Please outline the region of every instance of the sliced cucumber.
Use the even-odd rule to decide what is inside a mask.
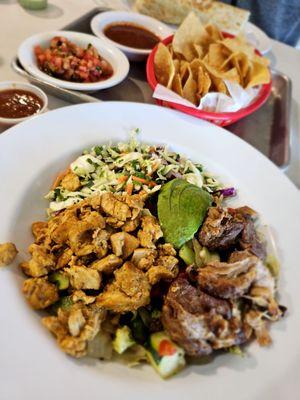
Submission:
[[[57,302],[50,306],[49,310],[51,314],[52,314],[56,315],[59,308],[66,310],[70,309],[73,304],[73,302],[71,298],[71,296],[63,296],[65,297],[61,297]]]
[[[184,351],[171,340],[168,335],[164,332],[158,332],[151,335],[150,338],[149,345],[146,352],[148,360],[161,377],[165,379],[175,374],[181,370],[185,366],[185,362]]]
[[[195,263],[195,254],[193,250],[189,245],[190,244],[186,243],[180,248],[179,253],[180,258],[184,261],[186,265],[191,265]]]
[[[53,272],[49,277],[49,281],[56,284],[58,290],[64,290],[68,288],[69,286],[69,278],[64,273],[60,272]]]

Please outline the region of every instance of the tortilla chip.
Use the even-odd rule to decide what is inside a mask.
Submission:
[[[190,65],[187,61],[183,60],[182,60],[180,64],[180,70],[179,68],[180,75],[181,81],[182,79],[182,84],[184,85],[189,76],[189,65]]]
[[[204,54],[204,51],[203,46],[194,43],[193,46],[198,58],[202,58]]]
[[[226,94],[227,93],[227,89],[225,84],[223,80],[223,79],[217,77],[213,75],[210,75],[210,76],[212,83],[213,87],[212,89],[217,92]]]
[[[197,95],[196,97],[197,89],[197,84],[193,77],[190,67],[188,67],[189,76],[185,83],[183,87],[183,97],[192,103],[196,105],[197,103]]]
[[[209,91],[212,83],[211,79],[209,75],[206,71],[204,71],[203,86],[202,92],[202,96],[205,96]]]
[[[213,43],[209,45],[208,54],[208,63],[212,66],[217,67],[215,68],[221,69],[221,67],[225,62],[228,58],[228,55],[227,51],[224,51],[224,46],[221,45],[223,44],[217,43]]]
[[[223,36],[221,32],[215,25],[209,24],[205,26],[205,30],[206,30],[211,40],[214,42],[218,41],[223,39]]]
[[[251,60],[254,58],[255,54],[254,47],[249,44],[240,40],[239,38],[227,38],[219,42],[233,53],[237,53],[241,52],[247,55],[247,57]]]
[[[174,50],[172,44],[173,43],[169,43],[167,46],[168,49],[171,55],[172,59],[174,58]]]
[[[218,69],[201,60],[200,61],[201,63],[203,67],[204,67],[211,77],[220,78],[218,79],[225,80],[223,79],[233,80],[238,82],[240,80],[238,72],[236,68],[231,68],[230,70],[224,71]]]
[[[182,97],[183,97],[183,91],[181,79],[179,74],[177,73],[176,73],[173,80],[172,85],[172,90]]]
[[[270,60],[265,57],[261,56],[259,56],[259,55],[255,53],[254,55],[253,62],[254,62],[264,65],[266,67],[268,67],[270,64]]]
[[[202,93],[204,89],[204,82],[205,80],[204,71],[202,67],[203,66],[199,66],[198,68],[197,79],[197,84],[198,86],[197,91],[197,95],[200,99]]]
[[[204,27],[198,18],[192,11],[186,18],[175,33],[173,40],[173,47],[175,52],[183,55],[187,61],[192,61],[195,56],[194,44],[205,44],[210,39]]]
[[[236,82],[240,84],[241,82],[241,78],[238,72],[237,68],[234,67],[228,71],[224,72],[223,77],[223,79]]]
[[[159,43],[157,50],[154,57],[154,68],[156,77],[158,82],[164,86],[170,88],[175,74],[175,67],[170,53],[167,47],[163,43]]]
[[[180,60],[176,59],[173,58],[173,62],[175,70],[175,74],[178,73],[179,73],[180,69]]]
[[[199,67],[203,66],[202,65],[201,60],[197,58],[193,60],[190,64],[190,68],[192,72],[193,77],[197,82],[198,78]]]
[[[263,65],[259,63],[254,62],[249,70],[249,72],[247,76],[247,84],[246,88],[252,87],[258,85],[265,84],[270,82],[270,72],[268,68],[267,68]]]
[[[238,62],[241,74],[243,78],[245,78],[249,69],[250,63],[248,58],[244,54],[240,53],[238,58]]]

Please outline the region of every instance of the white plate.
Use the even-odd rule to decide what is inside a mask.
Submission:
[[[45,32],[37,34],[26,39],[20,46],[18,50],[18,57],[25,70],[34,76],[48,82],[67,89],[87,91],[95,91],[111,87],[116,85],[125,79],[129,70],[129,62],[125,55],[117,48],[105,40],[86,34],[68,31],[53,31],[51,32]],[[86,47],[90,43],[97,49],[100,55],[112,65],[114,72],[111,78],[98,82],[90,83],[81,83],[71,82],[60,79],[54,78],[43,72],[38,68],[35,55],[34,54],[34,48],[36,45],[40,45],[45,48],[49,46],[49,41],[55,36],[62,36],[82,47]]]
[[[146,58],[151,53],[152,49],[138,49],[122,45],[111,40],[104,34],[105,27],[112,23],[120,22],[133,23],[143,27],[157,35],[161,40],[173,34],[173,30],[167,25],[153,18],[135,12],[119,11],[109,11],[100,13],[94,16],[91,21],[91,29],[95,35],[108,41],[112,44],[116,46],[125,53],[130,60],[135,61],[140,61]]]
[[[263,54],[265,54],[271,50],[272,46],[272,41],[270,37],[262,30],[252,23],[251,22],[247,22],[245,26],[244,32],[246,37],[249,42]]]
[[[209,364],[190,367],[169,381],[162,381],[149,366],[131,369],[118,364],[86,360],[75,360],[63,354],[56,346],[55,341],[41,324],[40,316],[27,306],[20,292],[23,277],[15,266],[0,269],[0,341],[1,345],[0,368],[0,400],[80,400],[84,398],[97,399],[166,400],[201,399],[218,400],[264,400],[295,399],[300,389],[299,373],[300,367],[299,312],[300,253],[299,238],[300,226],[300,194],[293,185],[271,162],[249,145],[227,131],[203,121],[163,108],[142,104],[109,102],[73,106],[49,112],[12,128],[0,136],[0,177],[1,187],[0,208],[1,212],[0,241],[14,241],[20,251],[16,264],[27,256],[26,249],[32,240],[30,229],[31,222],[44,218],[46,202],[43,198],[56,174],[61,170],[85,148],[112,140],[126,140],[130,129],[138,126],[141,130],[140,139],[151,143],[167,143],[175,149],[204,164],[227,184],[237,187],[239,191],[238,204],[247,204],[257,209],[271,226],[276,238],[282,263],[282,274],[280,282],[281,303],[289,308],[287,317],[272,326],[271,332],[274,343],[271,348],[261,348],[254,344],[249,345],[248,355],[243,358],[228,354],[219,355]]]

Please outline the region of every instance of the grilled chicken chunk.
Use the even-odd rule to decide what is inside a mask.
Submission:
[[[59,308],[58,311],[57,316],[48,316],[43,318],[43,324],[56,338],[58,344],[63,351],[74,357],[81,357],[86,356],[88,344],[96,335],[99,331],[101,323],[105,318],[106,314],[106,311],[93,305],[87,306],[79,302],[66,309]]]
[[[143,306],[147,305],[150,301],[150,285],[144,272],[141,271],[130,262],[126,262],[123,266],[114,272],[115,278],[111,284],[107,285],[105,291],[98,296],[97,301],[98,305],[106,309],[116,312],[122,313],[130,311],[134,311]]]
[[[155,250],[155,244],[159,238],[161,238],[163,235],[162,231],[158,222],[156,218],[150,215],[146,215],[141,218],[141,223],[142,229],[140,229],[138,233],[138,237],[140,241],[142,247],[150,248],[154,248]]]
[[[14,243],[7,242],[9,243],[6,243],[0,244],[0,266],[7,265],[11,264],[14,260],[17,255],[18,251]]]
[[[79,177],[74,173],[71,171],[69,171],[63,178],[60,183],[60,185],[64,188],[69,191],[77,191],[80,187],[81,185]]]
[[[44,309],[53,304],[59,299],[58,291],[55,284],[51,283],[46,278],[31,278],[24,281],[23,286],[23,292],[27,300],[31,307],[37,310]]]

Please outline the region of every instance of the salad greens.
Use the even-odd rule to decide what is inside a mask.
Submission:
[[[163,186],[158,197],[158,218],[163,231],[165,240],[178,249],[186,242],[192,239],[204,220],[207,210],[212,203],[212,196],[206,191],[199,187],[181,179],[174,179]]]

